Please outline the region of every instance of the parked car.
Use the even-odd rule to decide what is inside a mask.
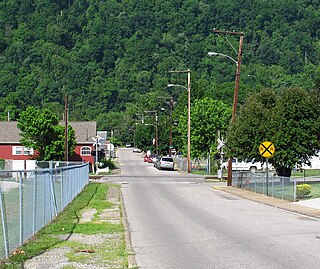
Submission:
[[[140,153],[143,151],[141,149],[134,147],[133,149],[133,153]]]
[[[232,170],[245,171],[255,172],[258,170],[262,170],[266,168],[266,165],[261,163],[262,162],[256,162],[254,159],[250,161],[240,161],[236,158],[233,158],[232,163]],[[228,169],[228,161],[222,164],[222,169]],[[268,168],[271,169],[271,167]]]
[[[164,156],[159,159],[159,160],[156,164],[157,169],[162,170],[160,169],[165,169],[174,170],[174,162],[172,157],[168,156]]]
[[[155,161],[152,163],[154,163],[154,167],[158,169],[159,164],[161,157],[157,156]]]
[[[131,146],[131,143],[126,143],[125,147],[126,146],[128,148],[132,147]]]
[[[150,157],[146,155],[144,157],[144,162],[148,162],[149,164],[150,160]]]
[[[150,160],[149,163],[155,163],[157,159],[158,155],[154,154],[150,154],[149,156]]]

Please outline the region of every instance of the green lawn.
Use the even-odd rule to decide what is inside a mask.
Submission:
[[[0,260],[0,268],[23,268],[23,262],[49,249],[54,248],[73,245],[77,250],[87,247],[80,243],[69,242],[61,239],[61,235],[78,234],[119,234],[121,241],[114,247],[114,242],[106,243],[101,249],[101,245],[95,249],[95,255],[105,255],[108,253],[107,259],[111,262],[116,262],[121,264],[122,268],[127,268],[127,257],[126,248],[124,240],[124,228],[122,224],[117,224],[94,220],[93,222],[80,223],[81,213],[84,210],[95,209],[98,215],[104,209],[111,208],[114,204],[106,200],[106,196],[111,184],[95,183],[90,183],[59,215],[53,222],[40,230],[35,236],[19,249],[18,254],[13,255],[8,259]]]

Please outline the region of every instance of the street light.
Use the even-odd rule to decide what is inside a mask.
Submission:
[[[238,59],[237,61],[231,57],[225,54],[213,52],[209,52],[208,55],[211,56],[220,56],[225,57],[231,60],[235,63],[237,68],[236,72],[235,83],[234,96],[232,114],[232,121],[234,121],[236,116],[236,112],[238,100],[238,95],[240,76],[240,70],[242,55],[243,41],[244,37],[244,33],[240,32],[232,32],[223,30],[219,30],[213,29],[213,32],[219,34],[231,35],[235,35],[240,36],[239,45],[238,55]],[[232,157],[230,157],[228,163],[228,173],[227,186],[231,186],[232,184]]]
[[[233,61],[236,65],[237,66],[238,66],[238,62],[233,58],[228,55],[222,53],[212,52],[208,52],[208,55],[211,56],[218,56],[225,57]]]
[[[191,173],[190,154],[191,152],[191,88],[190,83],[191,85],[191,80],[190,69],[183,71],[170,71],[171,73],[175,72],[180,73],[188,73],[188,76],[187,87],[177,84],[169,84],[166,86],[171,87],[181,87],[187,90],[188,92],[188,135],[187,140],[188,138],[187,147],[187,159],[188,173]]]

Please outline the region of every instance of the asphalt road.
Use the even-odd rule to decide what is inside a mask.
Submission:
[[[180,174],[176,171],[159,171],[150,164],[144,163],[141,154],[132,153],[132,149],[119,149],[119,159],[121,166],[121,176],[115,177],[112,181],[122,183],[122,191],[131,234],[132,245],[136,255],[136,260],[139,268],[161,269],[170,268],[194,269],[199,268],[253,268],[257,269],[268,268],[286,268],[295,269],[320,268],[320,224],[318,220],[241,198],[212,188],[212,184],[206,183],[201,177],[184,174]]]

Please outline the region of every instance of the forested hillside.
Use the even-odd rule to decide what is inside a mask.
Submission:
[[[186,74],[169,74],[169,70],[191,68],[192,102],[205,97],[217,99],[231,106],[233,97],[235,66],[233,62],[225,58],[207,56],[208,51],[220,52],[238,58],[232,46],[237,50],[238,46],[238,38],[232,37],[218,36],[212,33],[212,28],[240,31],[245,33],[239,97],[239,103],[243,101],[246,94],[265,88],[281,89],[283,87],[298,86],[308,90],[312,88],[320,72],[319,66],[320,54],[320,0],[167,0],[67,0],[5,0],[0,2],[0,114],[2,120],[7,120],[9,110],[11,119],[17,119],[20,112],[30,105],[49,108],[62,116],[65,94],[69,95],[70,120],[97,120],[99,129],[109,130],[116,128],[128,129],[137,113],[162,107],[164,102],[158,96],[171,96],[185,100],[187,94],[177,87],[172,93],[167,87],[168,82],[186,85]],[[186,105],[186,101],[180,101],[181,110]]]

